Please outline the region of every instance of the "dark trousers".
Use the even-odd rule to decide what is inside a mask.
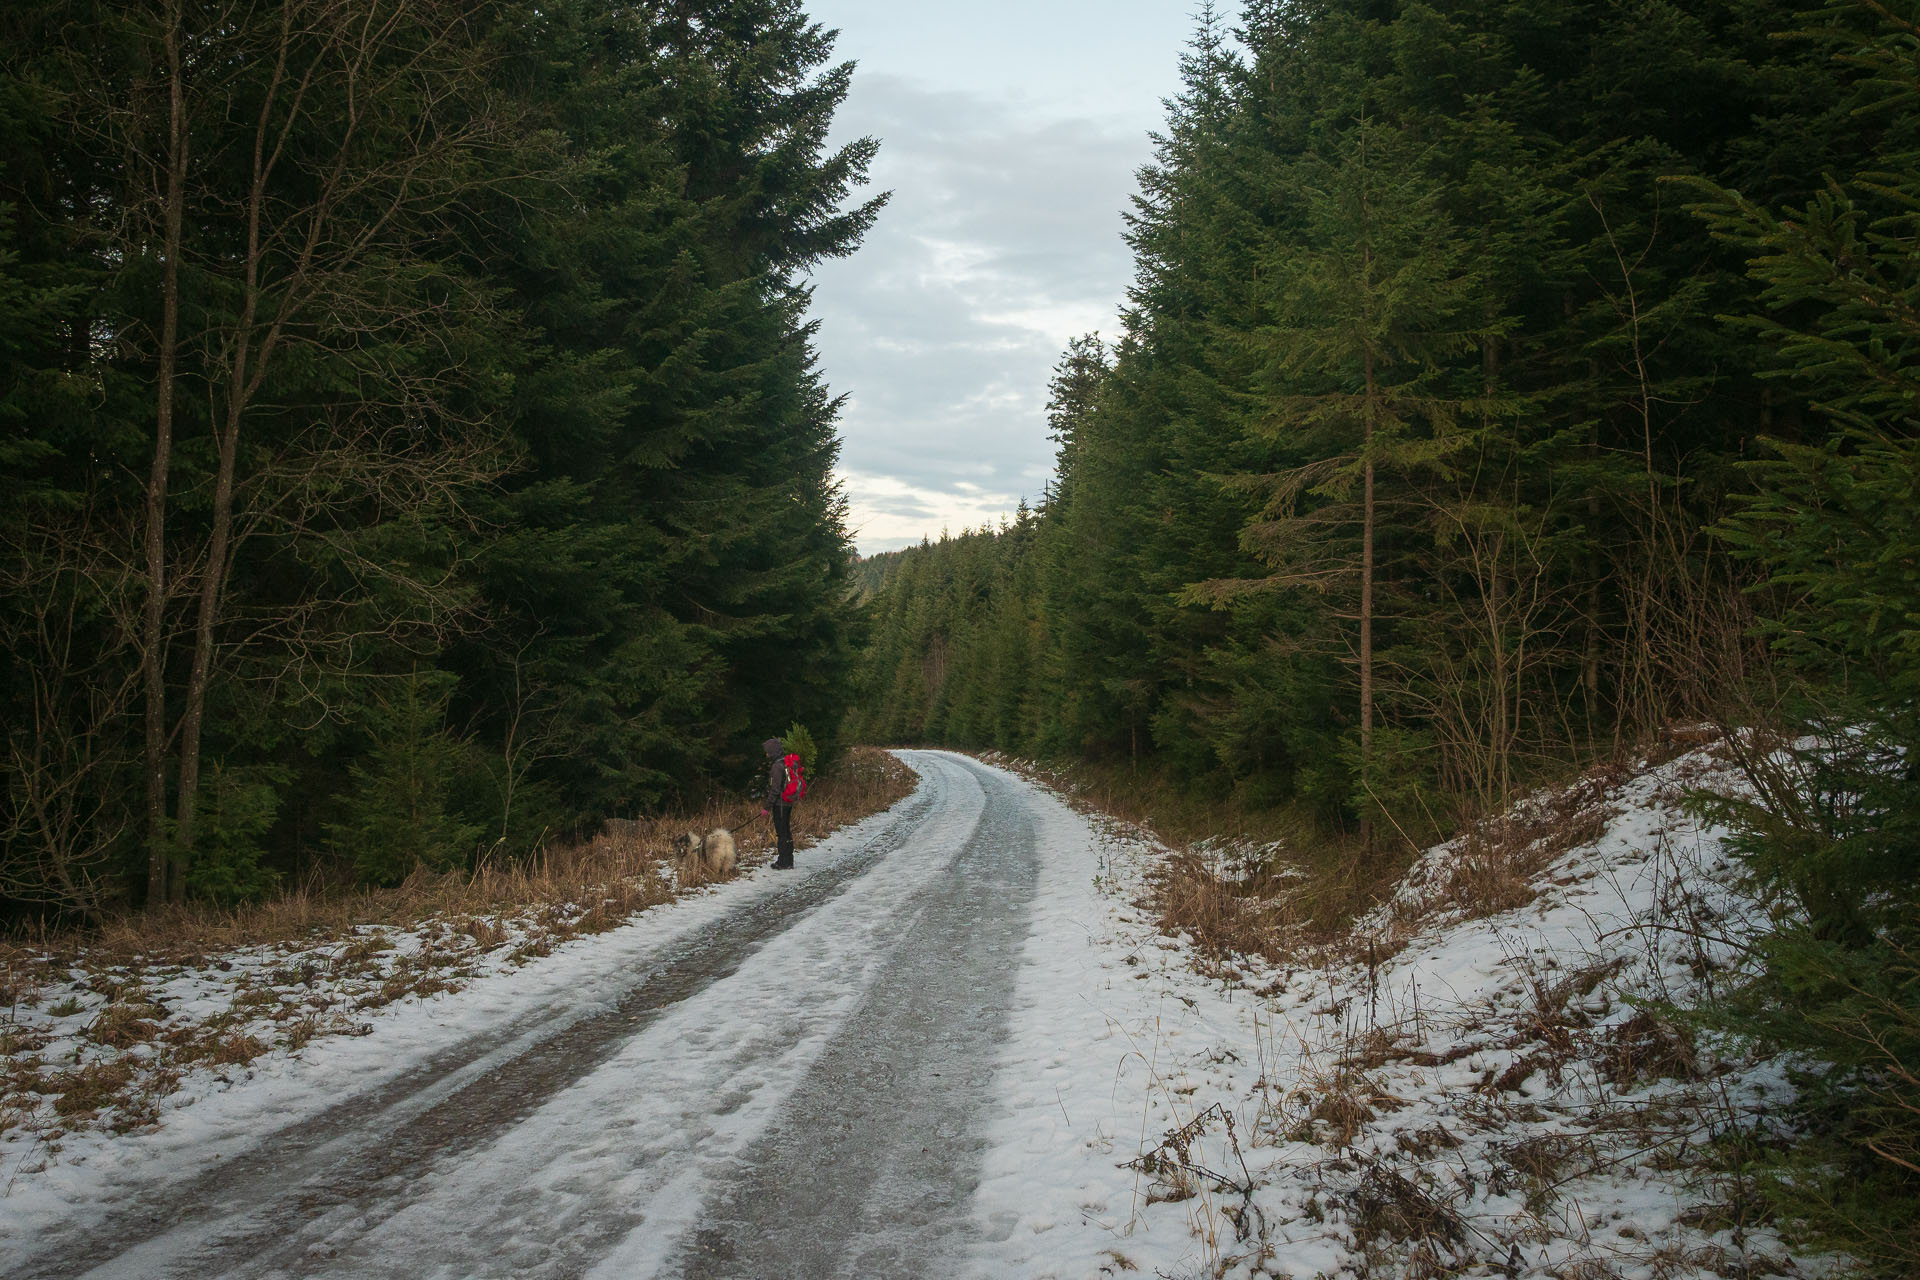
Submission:
[[[777,861],[791,863],[794,849],[791,828],[792,805],[776,802],[770,806],[770,814],[777,840]]]

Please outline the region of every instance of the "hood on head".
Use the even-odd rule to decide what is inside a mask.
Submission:
[[[784,754],[785,748],[783,741],[777,738],[771,738],[763,741],[763,750],[769,758]]]

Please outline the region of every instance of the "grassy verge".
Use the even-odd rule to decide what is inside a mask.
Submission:
[[[691,829],[738,828],[743,871],[770,860],[772,833],[752,804],[660,817],[590,841],[550,846],[535,860],[489,861],[468,873],[419,874],[397,888],[327,896],[303,893],[227,910],[193,905],[111,920],[100,930],[0,941],[0,1143],[31,1142],[50,1160],[70,1133],[89,1129],[132,1130],[157,1122],[160,1104],[192,1071],[239,1067],[275,1048],[297,1051],[319,1035],[369,1033],[363,1014],[394,1001],[454,990],[473,977],[531,961],[571,938],[615,928],[645,910],[700,886],[679,876],[668,849],[674,836]],[[818,782],[795,814],[796,843],[803,848],[900,800],[915,786],[913,772],[884,752],[858,748]],[[31,1172],[31,1157],[14,1163]]]
[[[1240,954],[1280,962],[1306,948],[1323,947],[1343,938],[1351,922],[1386,899],[1412,861],[1413,849],[1376,849],[1370,856],[1355,837],[1325,833],[1295,809],[1197,797],[1150,773],[1136,773],[1123,765],[1037,763],[992,755],[991,759],[1046,784],[1082,811],[1143,834],[1169,851],[1153,875],[1150,902],[1164,933],[1189,935],[1203,956]]]
[[[1421,851],[1406,840],[1389,837],[1369,852],[1356,836],[1327,833],[1295,809],[1196,797],[1151,774],[1134,772],[1125,766],[1041,764],[991,755],[992,760],[1045,783],[1082,810],[1140,832],[1169,851],[1153,874],[1150,903],[1164,933],[1190,936],[1202,957],[1257,956],[1276,963],[1389,955],[1427,910],[1411,899],[1395,903],[1387,931],[1355,931],[1353,924],[1393,898]],[[1576,778],[1562,778],[1506,813],[1464,823],[1454,838],[1462,848],[1445,885],[1428,886],[1421,903],[1456,902],[1481,917],[1519,904],[1531,894],[1530,877],[1560,853],[1589,839],[1602,811],[1598,798],[1626,775],[1621,762],[1603,762]],[[1680,746],[1668,742],[1646,756],[1648,762],[1670,757]]]

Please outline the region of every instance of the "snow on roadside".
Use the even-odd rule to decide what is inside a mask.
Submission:
[[[529,876],[509,867],[499,878],[413,882],[366,905],[395,923],[352,924],[342,903],[292,901],[195,932],[157,927],[131,934],[164,943],[146,952],[124,938],[97,945],[66,936],[53,949],[0,940],[0,1239],[19,1205],[48,1186],[91,1184],[77,1169],[117,1165],[127,1152],[176,1145],[176,1135],[155,1137],[201,1098],[226,1094],[256,1076],[299,1074],[299,1061],[334,1054],[334,1044],[382,1033],[359,1057],[385,1064],[392,1025],[401,1025],[403,1047],[414,1046],[413,1029],[475,1004],[447,997],[477,983],[489,991],[523,970],[555,971],[542,960],[559,949],[579,955],[585,938],[615,933],[614,961],[654,936],[626,928],[642,916],[671,938],[684,935],[675,901],[713,897],[703,876],[685,883],[666,845],[683,820],[664,817],[559,852]],[[817,786],[798,834],[800,847],[867,829],[918,785],[911,768],[877,749],[856,747],[825,786]],[[287,939],[250,947],[213,942],[224,931]],[[760,865],[772,856],[770,848],[748,853],[742,868]],[[514,981],[542,990],[539,975]],[[704,920],[712,906],[685,908]],[[507,1009],[482,999],[497,1017]]]
[[[1246,957],[1212,958],[1159,933],[1146,900],[1166,849],[1109,823],[1090,845],[1086,819],[1049,795],[1043,805],[1044,881],[1024,972],[976,1214],[983,1241],[971,1261],[979,1276],[1501,1276],[1576,1279],[1826,1275],[1831,1260],[1792,1256],[1772,1231],[1744,1220],[1737,1185],[1710,1172],[1716,1134],[1760,1128],[1790,1090],[1782,1065],[1708,1042],[1661,1016],[1663,1005],[1698,1000],[1730,976],[1758,914],[1738,893],[1721,832],[1682,811],[1686,789],[1734,790],[1739,781],[1707,748],[1658,765],[1597,775],[1512,815],[1506,861],[1538,864],[1524,884],[1490,883],[1486,841],[1456,840],[1423,856],[1391,901],[1358,924],[1352,945],[1286,970]]]
[[[249,1063],[278,1046],[296,1052],[318,1036],[370,1034],[373,1012],[409,998],[425,999],[551,952],[554,932],[571,937],[587,909],[569,909],[432,919],[415,928],[360,924],[344,936],[227,949],[203,956],[134,956],[114,961],[70,964],[43,953],[29,956],[8,974],[14,996],[0,1026],[7,1071],[0,1103],[0,1152],[10,1156],[8,1178],[37,1171],[78,1134],[90,1131],[140,1132],[158,1123],[163,1102],[187,1074],[202,1073],[217,1081],[245,1074]]]
[[[399,1076],[439,1052],[480,1034],[502,1036],[502,1050],[609,1006],[658,955],[711,931],[722,916],[749,900],[780,894],[788,880],[757,870],[720,885],[679,890],[670,864],[662,864],[658,890],[626,897],[654,904],[630,919],[581,904],[544,905],[516,913],[431,919],[414,928],[360,925],[350,938],[227,949],[209,955],[33,974],[34,1000],[0,1008],[0,1046],[7,1054],[9,1123],[0,1131],[0,1242],[31,1240],[41,1229],[111,1201],[122,1187],[147,1185],[171,1170],[184,1177],[232,1156],[271,1132]],[[893,820],[890,809],[849,824],[810,847],[817,859],[858,847]],[[130,1011],[144,1024],[122,1039],[110,1025]],[[97,1096],[72,1086],[88,1074],[103,1080]],[[487,1067],[492,1054],[458,1077]]]

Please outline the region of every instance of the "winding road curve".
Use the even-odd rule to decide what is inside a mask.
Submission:
[[[312,1277],[795,1277],[932,1275],[967,1242],[996,1058],[1005,1032],[1039,868],[1030,793],[1007,777],[951,754],[904,753],[923,785],[857,841],[833,841],[792,875],[763,872],[731,894],[715,928],[665,943],[642,963],[583,985],[578,1000],[527,1011],[283,1129],[182,1183],[117,1188],[112,1211],[43,1235],[17,1278]]]

